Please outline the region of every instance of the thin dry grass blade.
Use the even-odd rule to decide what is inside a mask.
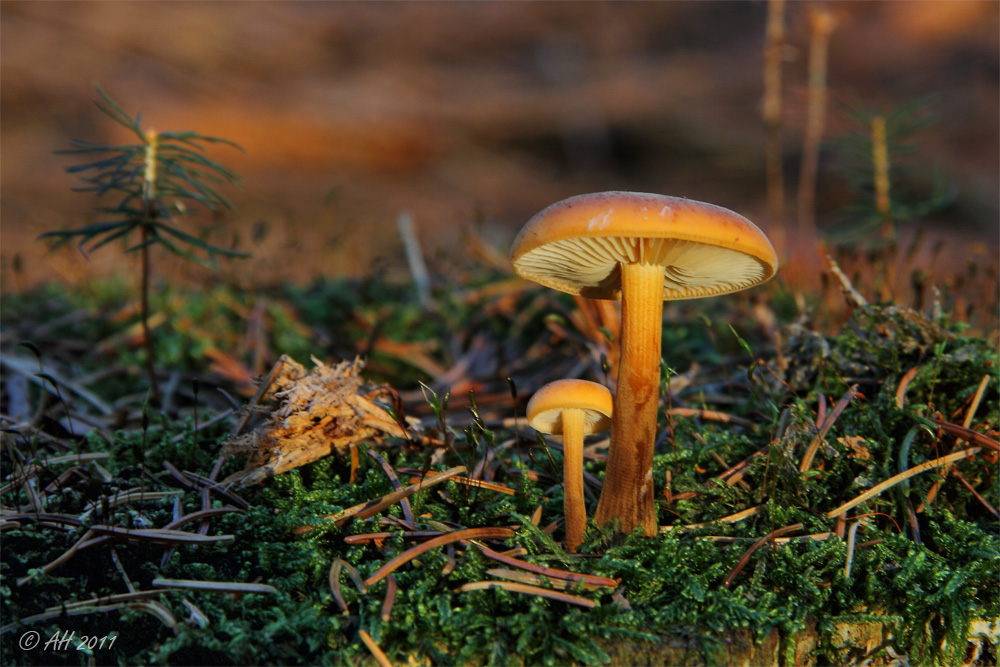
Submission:
[[[477,590],[499,589],[542,597],[586,608],[593,608],[598,605],[595,601],[571,594],[527,584],[504,581],[480,581],[463,584],[458,590],[462,592]]]
[[[366,586],[370,586],[384,578],[402,565],[414,559],[430,550],[456,541],[478,539],[499,539],[512,537],[516,534],[513,529],[501,527],[482,527],[457,530],[439,536],[405,551],[385,564],[365,581]]]

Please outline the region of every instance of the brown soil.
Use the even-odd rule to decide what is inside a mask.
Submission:
[[[108,248],[88,259],[69,249],[50,254],[34,237],[48,229],[78,226],[93,218],[91,195],[72,193],[67,156],[52,155],[71,138],[111,142],[124,138],[91,104],[96,81],[130,112],[141,111],[148,127],[195,130],[232,139],[247,148],[246,155],[220,148],[211,156],[244,175],[244,189],[228,193],[238,208],[215,219],[217,243],[237,240],[254,258],[230,264],[223,273],[252,284],[384,271],[406,273],[394,220],[402,210],[414,215],[427,255],[455,265],[471,228],[503,253],[514,233],[531,214],[555,200],[585,191],[632,189],[687,196],[734,208],[772,231],[776,223],[766,220],[760,109],[765,2],[559,3],[257,3],[5,2],[0,7],[2,186],[2,290],[11,291],[54,277],[74,281],[123,268],[131,260]],[[941,121],[920,136],[921,159],[938,165],[957,188],[957,203],[935,222],[964,254],[968,237],[996,246],[998,239],[998,43],[1000,7],[996,2],[831,2],[838,24],[831,43],[829,135],[841,134],[850,126],[842,102],[855,97],[869,107],[888,109],[930,93]],[[787,182],[794,186],[804,107],[807,40],[806,3],[789,3],[785,75]],[[819,221],[832,223],[848,195],[827,166],[820,174]],[[158,271],[174,277],[174,263],[159,261]]]

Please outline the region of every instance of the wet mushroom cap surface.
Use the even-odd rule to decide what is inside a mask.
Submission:
[[[663,299],[668,300],[704,297],[734,292],[762,283],[774,275],[778,266],[777,256],[770,242],[760,229],[747,219],[725,208],[684,198],[637,192],[602,192],[571,197],[547,207],[528,221],[513,243],[510,258],[517,275],[553,289],[590,298],[621,299],[620,264],[625,263],[659,264],[664,267]]]
[[[613,399],[609,390],[604,386],[586,380],[567,379],[551,382],[534,393],[527,406],[527,418],[532,428],[544,433],[562,435],[563,427],[561,415],[564,410],[575,408],[584,411],[583,434],[598,433],[609,429],[612,425]]]

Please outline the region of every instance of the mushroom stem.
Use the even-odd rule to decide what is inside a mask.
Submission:
[[[584,410],[577,408],[568,408],[561,413],[564,459],[564,504],[565,526],[565,544],[568,551],[575,552],[582,541],[586,526],[586,514],[583,487],[583,464]]]
[[[617,392],[614,401],[615,416],[603,488],[594,519],[600,525],[617,518],[619,532],[630,533],[639,525],[647,537],[657,534],[657,526],[652,475],[652,464],[659,404],[664,268],[660,264],[621,263],[622,318],[621,349]]]

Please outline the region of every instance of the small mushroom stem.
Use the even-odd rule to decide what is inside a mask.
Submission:
[[[643,535],[652,536],[657,533],[657,525],[652,474],[652,466],[659,398],[662,326],[664,268],[660,265],[637,263],[621,263],[622,318],[621,349],[617,392],[614,401],[614,420],[603,488],[594,519],[600,525],[618,518],[619,532],[630,533],[642,525]]]
[[[582,541],[586,526],[586,513],[583,488],[583,464],[584,410],[577,408],[568,408],[561,413],[564,459],[564,504],[565,526],[565,545],[569,551],[574,552]]]

